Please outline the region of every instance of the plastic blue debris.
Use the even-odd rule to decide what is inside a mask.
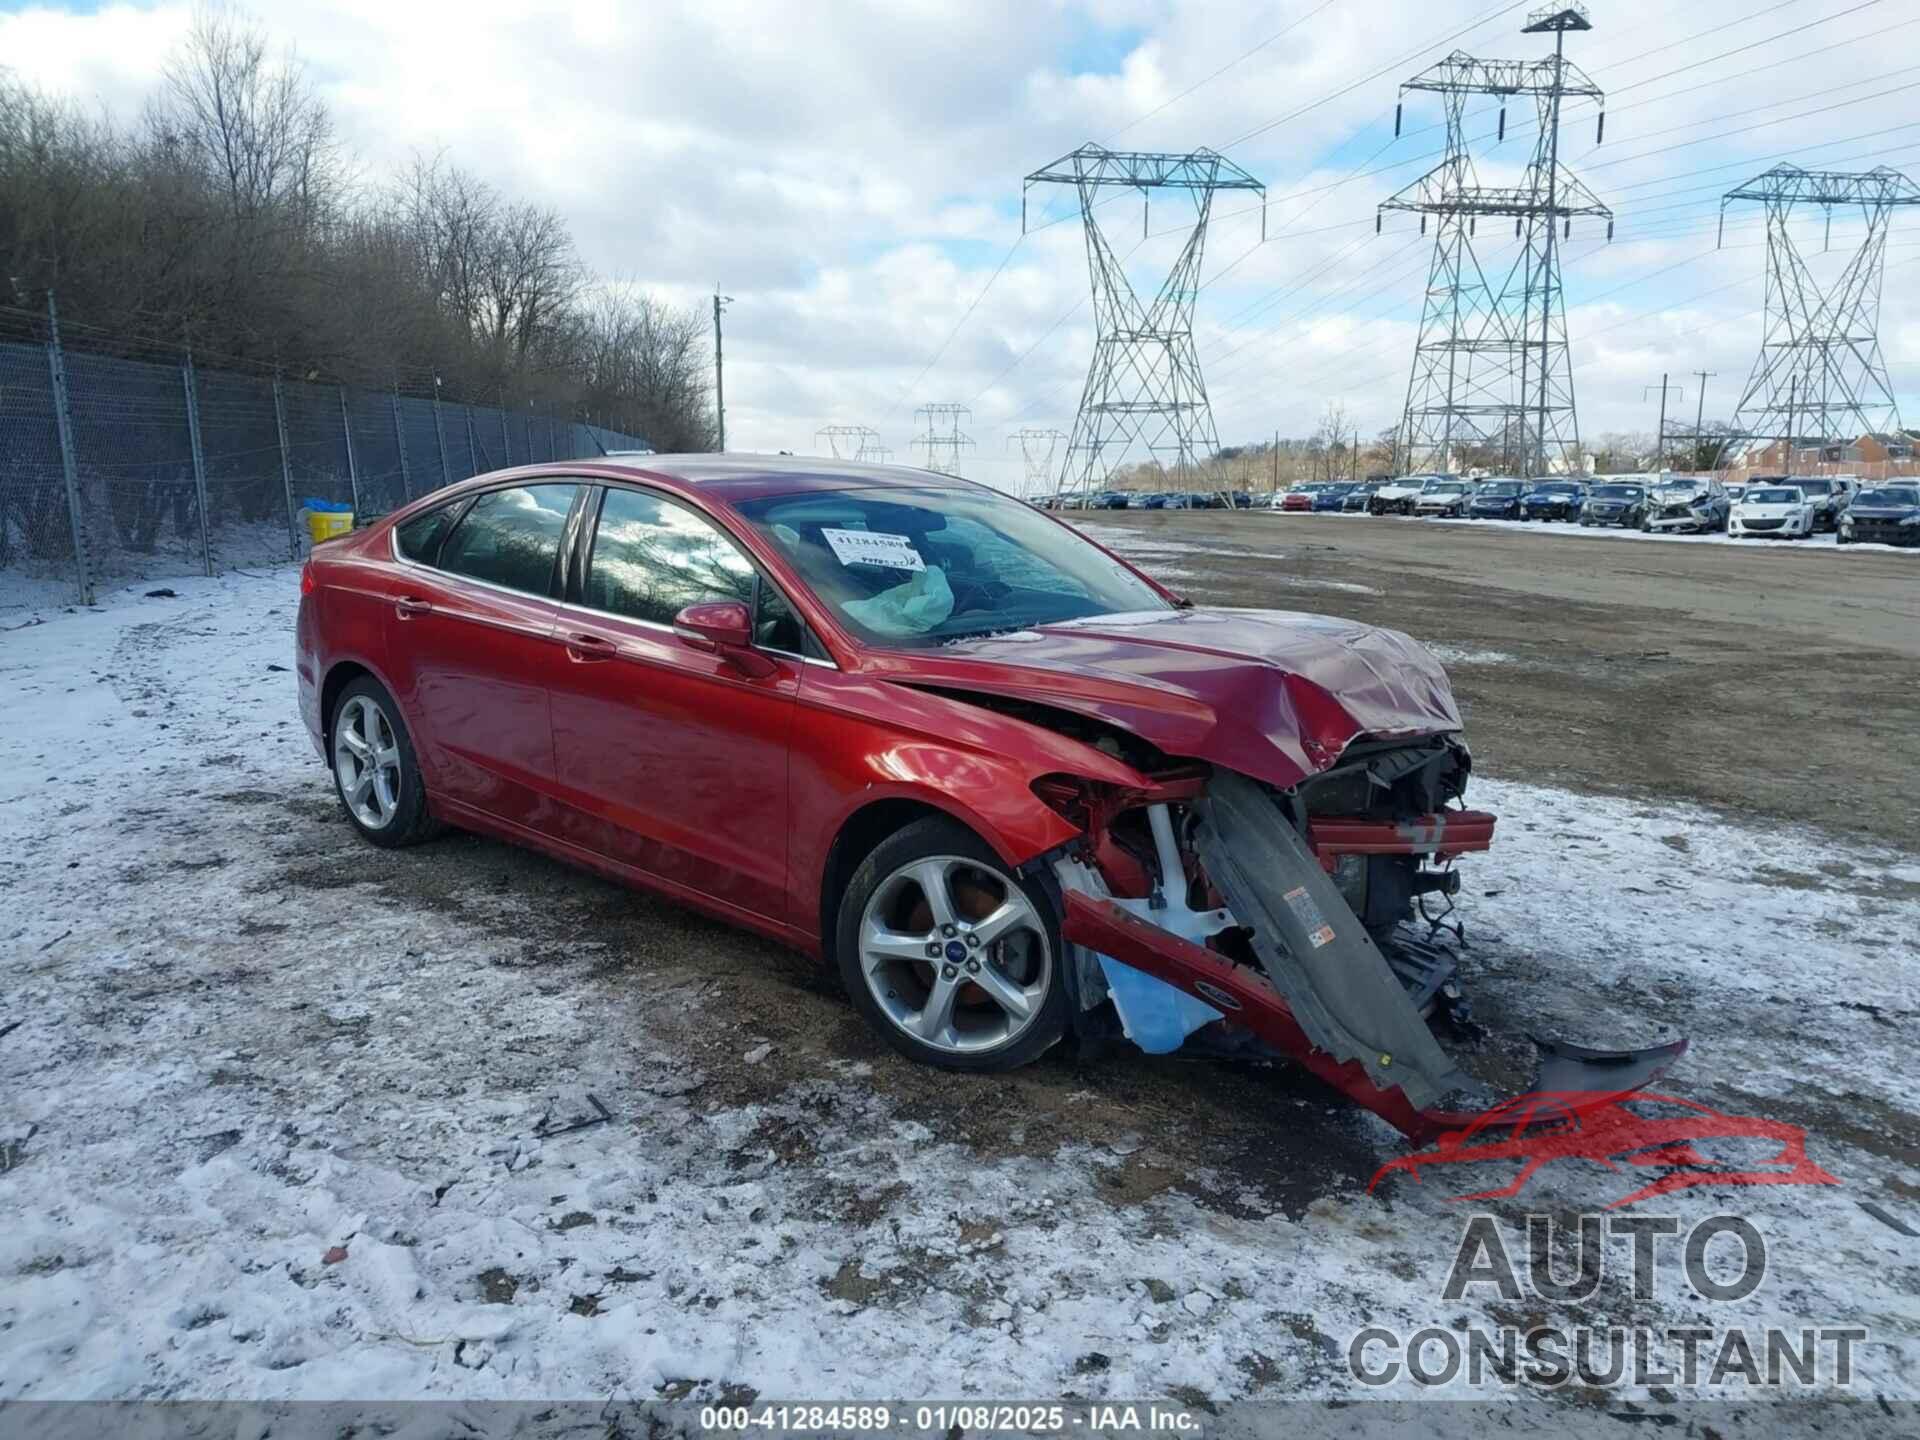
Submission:
[[[1150,975],[1102,954],[1097,956],[1127,1037],[1147,1054],[1165,1054],[1178,1048],[1190,1033],[1223,1016],[1221,1011]]]
[[[308,496],[303,502],[303,508],[314,513],[351,513],[353,508],[350,503],[338,502]]]

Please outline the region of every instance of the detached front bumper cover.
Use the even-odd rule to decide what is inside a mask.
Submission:
[[[1389,962],[1372,941],[1313,852],[1259,785],[1235,774],[1217,771],[1198,804],[1197,848],[1207,873],[1237,922],[1251,932],[1260,970],[1237,964],[1201,944],[1174,934],[1100,896],[1067,891],[1064,938],[1159,979],[1223,1015],[1417,1141],[1486,1124],[1510,1099],[1464,1073],[1442,1047]],[[1658,1079],[1687,1048],[1685,1039],[1644,1049],[1595,1049],[1534,1039],[1540,1063],[1531,1091],[1579,1092],[1600,1105]]]

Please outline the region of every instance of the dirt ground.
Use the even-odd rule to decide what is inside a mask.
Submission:
[[[928,1375],[1019,1375],[1031,1393],[1104,1384],[1202,1396],[1351,1393],[1338,1347],[1362,1317],[1452,1324],[1432,1298],[1459,1223],[1442,1186],[1367,1187],[1399,1139],[1297,1070],[1058,1049],[1011,1076],[960,1076],[907,1065],[867,1029],[831,979],[797,955],[525,851],[460,833],[394,856],[356,839],[293,709],[288,657],[293,574],[208,580],[10,636],[0,671],[34,722],[0,738],[0,808],[37,862],[0,876],[0,968],[12,990],[1,1017],[0,1191],[48,1223],[0,1250],[0,1274],[39,1297],[18,1338],[63,1317],[90,1359],[12,1360],[58,1394],[324,1393],[372,1362],[384,1394],[604,1394],[628,1362],[593,1348],[616,1335],[672,1370],[646,1394],[685,1394],[674,1375],[800,1392],[758,1337],[840,1328],[846,1357],[886,1351],[947,1355]],[[1086,516],[1089,530],[1203,602],[1326,611],[1402,628],[1437,647],[1464,702],[1481,793],[1509,836],[1469,879],[1470,993],[1491,1026],[1637,1045],[1672,1030],[1694,1037],[1677,1094],[1802,1125],[1845,1189],[1739,1191],[1777,1238],[1781,1281],[1762,1298],[1796,1320],[1865,1318],[1886,1339],[1876,1373],[1912,1377],[1920,1277],[1891,1220],[1914,1212],[1920,1131],[1895,1060],[1920,1042],[1920,866],[1910,817],[1920,673],[1920,556],[1690,546],[1382,520],[1209,513]],[[419,1264],[358,1279],[301,1226],[334,1209]],[[201,1323],[201,1302],[278,1270],[297,1242],[290,1279],[314,1318],[272,1329],[284,1301],[257,1281],[266,1342],[250,1318]],[[614,1120],[528,1151],[525,1130],[571,1087],[603,1097]],[[421,1284],[519,1331],[429,1346],[443,1322],[410,1300]],[[122,1192],[139,1227],[173,1233],[160,1285],[146,1249],[105,1239],[100,1210]],[[1498,1207],[1592,1208],[1611,1181],[1580,1170]],[[659,1359],[652,1325],[720,1334],[726,1356]],[[723,1225],[766,1258],[758,1281],[712,1238]],[[1684,1312],[1614,1300],[1612,1313],[1665,1322]],[[898,1393],[891,1375],[849,1392]]]
[[[1360,517],[1153,512],[1088,520],[1105,544],[1123,529],[1143,547],[1180,547],[1132,557],[1200,602],[1321,611],[1397,627],[1444,648],[1480,771],[1503,778],[1670,803],[1690,800],[1739,815],[1813,823],[1836,833],[1913,848],[1912,782],[1920,741],[1920,556],[1774,553],[1577,538],[1563,530],[1509,533]],[[906,1064],[865,1027],[832,978],[790,951],[523,851],[462,834],[409,853],[404,867],[369,867],[315,763],[311,788],[295,805],[326,837],[286,873],[291,888],[375,880],[396,904],[461,910],[498,893],[532,897],[545,934],[529,938],[530,953],[560,960],[574,935],[605,942],[593,975],[614,996],[632,987],[689,986],[703,1003],[680,1020],[659,1016],[706,1076],[706,1104],[767,1102],[839,1057],[872,1065],[874,1083],[901,1111],[990,1156],[1049,1155],[1090,1135],[1137,1132],[1162,1138],[1107,1175],[1114,1202],[1138,1202],[1173,1188],[1231,1212],[1230,1194],[1197,1195],[1195,1173],[1236,1174],[1278,1209],[1298,1211],[1330,1191],[1363,1186],[1377,1162],[1367,1126],[1348,1105],[1299,1072],[1142,1056],[1127,1045],[1101,1056],[1058,1052],[1014,1075],[970,1079]],[[1300,1108],[1303,1124],[1274,1125],[1274,1106]],[[765,1040],[770,1058],[749,1064],[741,1056]]]
[[[1455,526],[1386,518],[1201,511],[1100,513],[1085,520],[1104,543],[1121,534],[1144,549],[1131,558],[1200,602],[1289,608],[1341,615],[1402,630],[1466,656],[1445,655],[1478,765],[1504,777],[1598,792],[1692,800],[1746,816],[1813,823],[1837,833],[1910,845],[1915,840],[1914,781],[1920,770],[1920,555],[1671,543],[1583,536],[1567,525]]]

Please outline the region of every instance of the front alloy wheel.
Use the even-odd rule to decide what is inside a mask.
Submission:
[[[878,846],[854,875],[842,900],[835,946],[843,979],[856,1004],[892,1046],[915,1060],[952,1069],[1003,1070],[1025,1063],[1052,1045],[1066,1028],[1067,1007],[1056,906],[1047,890],[1007,873],[989,847],[950,819],[927,819],[909,826]]]

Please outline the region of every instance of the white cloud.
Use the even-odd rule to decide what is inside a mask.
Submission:
[[[1166,103],[1313,8],[1230,0],[775,5],[744,0],[508,6],[428,0],[273,0],[255,5],[269,27],[298,48],[373,174],[430,150],[566,213],[591,265],[692,301],[719,285],[736,300],[727,315],[729,436],[739,446],[805,450],[828,421],[872,423],[905,459],[916,403],[971,400],[982,476],[1017,475],[1003,435],[1020,424],[1070,426],[1093,336],[1088,287],[1078,222],[1030,233],[974,312],[959,323],[1019,233],[1020,176],[1091,138],[1144,149],[1223,145],[1284,115],[1302,113],[1230,152],[1275,195],[1267,246],[1240,196],[1221,197],[1207,272],[1232,271],[1202,294],[1196,330],[1223,440],[1307,430],[1328,397],[1342,398],[1370,432],[1395,420],[1422,301],[1425,250],[1411,215],[1372,235],[1374,205],[1418,176],[1439,139],[1435,96],[1409,97],[1402,139],[1387,145],[1397,84],[1456,45],[1487,56],[1540,53],[1515,12],[1447,41],[1486,9],[1470,0],[1333,5],[1174,104]],[[1917,91],[1846,105],[1907,80],[1872,81],[1920,36],[1905,6],[1876,6],[1722,60],[1717,54],[1807,22],[1805,14],[1716,0],[1678,10],[1660,0],[1611,0],[1568,50],[1614,96],[1605,145],[1594,148],[1590,109],[1569,115],[1566,156],[1621,217],[1614,246],[1600,246],[1598,226],[1577,226],[1566,269],[1583,430],[1651,429],[1655,409],[1640,393],[1664,371],[1717,370],[1707,409],[1729,408],[1757,347],[1764,255],[1750,216],[1735,215],[1726,251],[1712,252],[1718,193],[1788,150],[1901,125]],[[133,116],[188,17],[184,3],[70,13],[41,7],[0,16],[0,55],[32,80]],[[1890,256],[1883,337],[1897,382],[1920,387],[1920,328],[1910,223],[1898,226]],[[1793,157],[1801,163],[1908,163],[1920,157],[1920,126]],[[1482,178],[1511,174],[1524,159],[1532,112],[1516,104]],[[1140,205],[1128,196],[1101,211],[1120,251],[1139,239]],[[1179,239],[1164,234],[1139,245],[1135,279],[1149,290]],[[1071,196],[1035,194],[1031,217],[1071,212]],[[1165,196],[1151,208],[1156,230],[1172,226],[1178,208]],[[1748,131],[1744,126],[1827,106],[1841,108]],[[1491,106],[1469,128],[1492,130]]]

